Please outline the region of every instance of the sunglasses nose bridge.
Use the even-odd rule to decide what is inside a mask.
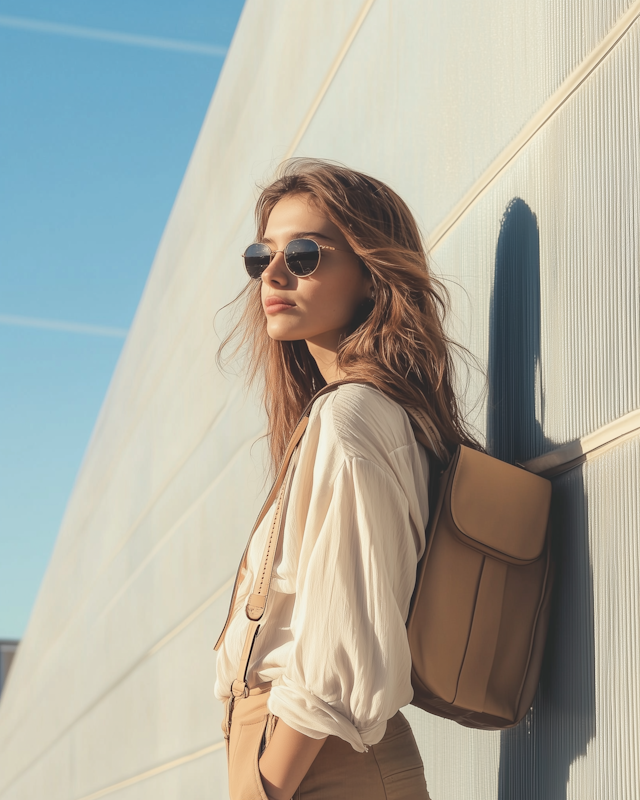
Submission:
[[[284,254],[284,249],[279,250],[272,250],[270,257],[270,265],[281,255],[283,265],[287,266],[286,265],[286,260]]]
[[[261,277],[264,279],[266,273],[271,271],[275,262],[276,269],[279,265],[286,272],[288,272],[284,258],[284,250],[271,250],[269,256],[269,261],[268,265],[264,268]],[[277,262],[279,257],[282,259],[281,262]]]

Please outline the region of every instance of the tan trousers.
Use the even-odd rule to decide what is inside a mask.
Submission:
[[[358,753],[346,741],[334,736],[329,737],[294,795],[293,800],[429,800],[421,757],[409,724],[399,711],[387,724],[387,729],[382,741],[369,747],[367,753]],[[268,685],[251,690],[249,696],[235,701],[230,728],[226,716],[222,726],[227,742],[230,800],[268,800],[261,782],[258,761],[276,726],[278,720],[267,709]]]

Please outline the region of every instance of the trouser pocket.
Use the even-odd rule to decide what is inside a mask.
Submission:
[[[251,698],[235,701],[230,723],[223,721],[223,729],[227,742],[227,751],[230,800],[268,800],[263,786],[259,768],[259,759],[270,740],[276,725],[278,718],[267,711],[265,702],[263,708],[252,708]]]
[[[249,724],[233,725],[231,729],[229,763],[229,788],[230,800],[268,800],[262,784],[258,763],[267,720],[266,716],[263,720]]]

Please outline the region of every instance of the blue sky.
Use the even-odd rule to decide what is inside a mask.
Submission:
[[[140,297],[157,246],[194,145],[242,9],[243,0],[117,0],[111,2],[0,0],[0,391],[0,638],[20,638],[26,627],[82,457]]]

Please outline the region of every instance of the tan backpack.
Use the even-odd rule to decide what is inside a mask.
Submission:
[[[416,584],[406,625],[412,660],[413,705],[474,728],[497,729],[517,725],[530,706],[537,687],[548,624],[552,575],[548,528],[551,482],[467,447],[459,445],[444,472],[433,471],[430,480],[430,510],[425,552],[417,567]],[[278,547],[291,478],[285,483],[286,469],[308,423],[314,400],[348,381],[337,381],[322,388],[310,401],[295,428],[273,486],[261,510],[249,540],[277,497],[277,510],[266,542],[261,569],[245,609],[250,623],[242,659],[231,693],[235,696],[247,695],[246,675],[252,649],[266,605],[274,557]],[[437,433],[422,411],[406,408],[417,438],[431,453],[440,451]],[[216,644],[218,650],[228,627],[248,549],[248,543],[238,571],[226,624]]]

